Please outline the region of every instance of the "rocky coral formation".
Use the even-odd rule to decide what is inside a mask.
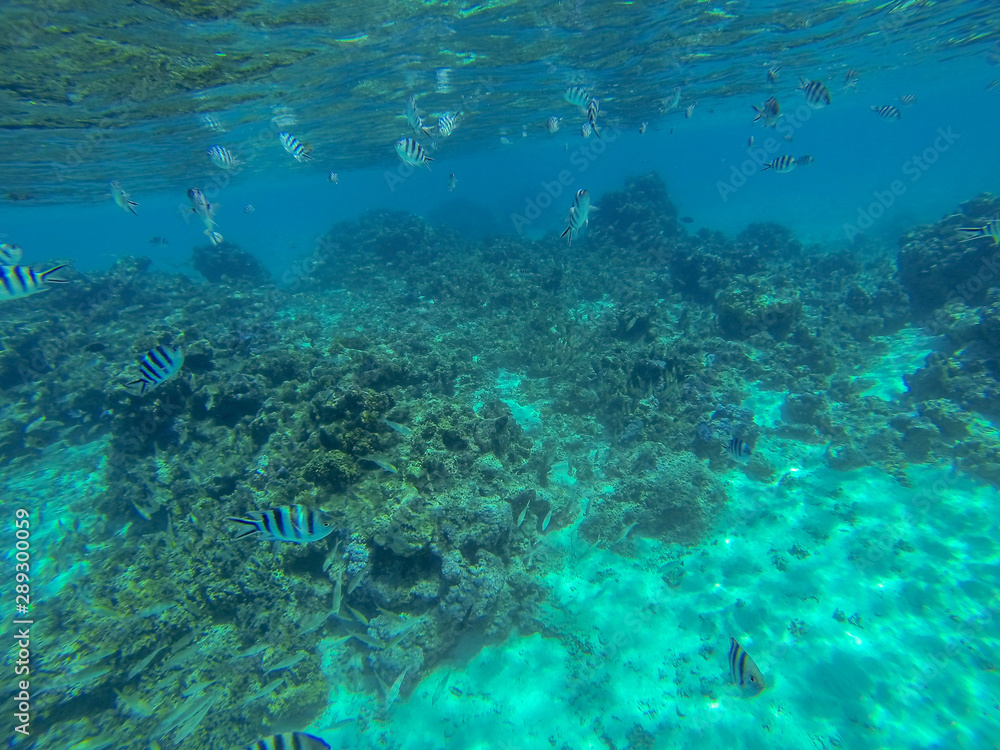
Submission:
[[[720,473],[739,470],[762,482],[775,481],[766,454],[739,468],[721,450],[729,438],[790,437],[827,446],[826,463],[839,471],[875,463],[905,482],[908,464],[948,459],[989,481],[1000,482],[997,435],[983,418],[997,416],[1000,299],[995,292],[925,304],[924,273],[957,273],[948,253],[939,269],[932,249],[952,247],[951,220],[906,239],[898,273],[885,257],[855,257],[803,246],[775,224],[755,224],[732,241],[715,232],[684,233],[660,179],[648,174],[599,199],[602,221],[567,254],[559,242],[494,237],[470,244],[413,216],[378,212],[332,229],[311,273],[286,290],[269,287],[252,267],[238,279],[205,261],[212,284],[150,271],[143,259],[123,259],[105,274],[80,275],[56,293],[9,303],[0,370],[5,416],[0,432],[0,455],[25,463],[55,448],[104,441],[106,492],[88,501],[106,539],[120,531],[123,543],[89,548],[69,534],[54,555],[91,563],[89,595],[51,603],[52,623],[78,634],[77,644],[45,656],[42,672],[78,674],[102,653],[111,668],[88,683],[88,716],[117,710],[112,687],[171,704],[184,689],[169,661],[182,656],[192,635],[202,676],[218,680],[216,740],[238,747],[246,731],[317,711],[325,688],[313,643],[324,635],[351,636],[336,667],[357,688],[390,685],[405,671],[403,695],[463,637],[502,638],[514,625],[530,631],[545,588],[533,569],[566,562],[545,544],[546,534],[571,526],[581,542],[628,554],[637,535],[694,545],[717,525],[727,500]],[[226,543],[226,517],[292,503],[322,508],[337,531],[311,546]],[[936,350],[905,374],[908,393],[893,400],[876,397],[858,373],[881,362],[891,336],[911,322],[910,300],[935,337]],[[186,361],[180,374],[141,398],[123,389],[139,356],[158,343],[183,343]],[[273,680],[256,659],[231,658],[260,644],[268,665],[305,655],[285,670],[281,691],[267,700],[245,700]],[[80,712],[72,685],[41,695],[38,709],[59,725]],[[739,404],[761,387],[784,394],[770,424]],[[138,613],[112,627],[97,626],[94,611]],[[122,729],[141,737],[146,724],[129,719]],[[329,617],[329,601],[340,591],[340,618]],[[977,202],[963,223],[995,205]]]

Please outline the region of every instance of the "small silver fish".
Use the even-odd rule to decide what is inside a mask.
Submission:
[[[124,210],[133,214],[137,215],[135,208],[140,204],[131,200],[128,194],[117,180],[111,180],[110,185],[111,195],[118,206]]]
[[[255,207],[251,204],[246,204],[243,208],[243,212],[246,214],[251,214],[255,212]]]
[[[387,472],[395,474],[398,473],[397,467],[390,462],[387,458],[377,455],[360,457],[359,460],[369,461],[375,464]]]
[[[550,116],[546,122],[546,130],[551,134],[558,132],[561,122],[561,118],[554,116]]]
[[[769,83],[776,83],[779,76],[780,65],[772,67],[768,70],[767,79]]]
[[[299,651],[287,657],[268,667],[264,671],[267,673],[284,669],[287,669],[297,664],[307,656],[307,653],[303,651]]]
[[[208,202],[204,194],[200,189],[195,188],[191,188],[187,190],[187,195],[192,205],[192,212],[202,220],[207,230],[211,231],[215,225],[214,216],[216,209],[213,205]]]
[[[645,133],[647,129],[648,125],[648,121],[644,121],[640,124],[639,129],[639,134],[641,135]]]
[[[688,119],[692,118],[693,113],[698,103],[699,102],[695,102],[687,107],[685,110],[685,117]]]
[[[334,184],[339,184],[339,175],[333,171],[328,172],[328,181]]]
[[[457,185],[458,181],[456,176],[454,173],[450,173],[448,180],[448,188],[449,192],[453,191]]]
[[[541,530],[544,532],[547,528],[551,520],[553,512],[553,508],[550,506],[549,510],[544,518],[542,523]]]
[[[519,515],[517,521],[517,526],[520,527],[523,523],[525,519],[526,515],[531,503],[530,499],[526,504],[524,508]]]
[[[382,422],[395,431],[406,437],[412,436],[412,430],[406,426],[383,418]]]

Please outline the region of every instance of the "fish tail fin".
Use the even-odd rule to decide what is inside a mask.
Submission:
[[[765,171],[770,169],[772,168],[771,164],[766,164],[762,166],[761,171]]]
[[[984,227],[959,227],[958,230],[966,235],[961,241],[965,242],[973,240],[986,235]]]
[[[425,157],[424,162],[424,164],[430,172],[430,166],[429,162],[433,161],[435,160],[431,157]]]
[[[49,275],[68,266],[67,264],[63,264],[54,267],[39,274],[40,279],[41,279],[48,283],[69,283],[69,281],[64,279],[60,279],[48,278]]]
[[[127,208],[133,215],[137,215],[137,211],[135,209],[139,204],[133,200],[127,199]]]
[[[260,532],[261,530],[258,522],[249,519],[234,517],[228,517],[227,520],[234,523],[241,524],[251,527],[251,528],[244,531],[240,534],[234,537],[234,539],[240,539]]]

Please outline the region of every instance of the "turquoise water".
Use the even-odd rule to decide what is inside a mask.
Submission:
[[[1000,748],[999,366],[1000,298],[997,291],[1000,37],[992,3],[436,3],[232,2],[7,4],[0,11],[4,117],[0,241],[24,248],[6,267],[61,268],[20,295],[0,286],[0,480],[2,484],[4,636],[4,740],[24,750],[235,750],[284,732],[305,732],[331,748]],[[299,544],[293,532],[237,539],[233,522],[298,503],[330,533]],[[727,660],[734,637],[765,679],[761,692],[737,685]],[[599,101],[598,135],[581,133],[587,115],[563,96],[578,85]],[[429,151],[430,169],[403,164],[392,144],[412,135]],[[579,190],[593,202],[586,228],[563,238]],[[184,356],[179,370],[148,375],[159,345]],[[753,122],[754,110],[773,95],[783,112],[773,129]],[[808,106],[799,76],[827,86],[830,105]],[[305,144],[312,159],[295,161],[277,139],[286,130]],[[205,154],[213,144],[230,149],[239,166],[220,169]],[[214,206],[210,222],[191,212],[194,187]],[[111,198],[114,179],[137,204],[134,215]],[[783,154],[799,163],[787,174],[761,168]],[[411,94],[429,134],[406,123]],[[732,439],[750,445],[748,462],[729,457]],[[457,112],[453,134],[437,132],[438,116]]]

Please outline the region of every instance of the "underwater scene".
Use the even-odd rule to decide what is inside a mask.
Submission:
[[[3,742],[20,750],[384,750],[999,749],[1000,736],[1000,15],[994,0],[668,0],[371,0],[8,0],[0,6],[0,500]]]

